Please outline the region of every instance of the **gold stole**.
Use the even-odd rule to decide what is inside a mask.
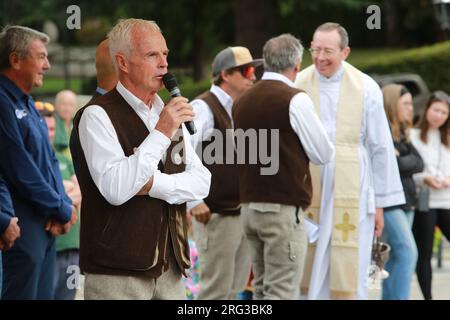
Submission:
[[[360,71],[344,61],[344,74],[341,82],[338,105],[336,127],[336,161],[334,181],[334,193],[333,226],[331,239],[330,274],[330,297],[336,299],[347,299],[356,297],[358,287],[359,267],[358,248],[360,185],[360,168],[358,148],[362,120],[363,106],[363,77]],[[320,118],[320,103],[319,84],[313,64],[298,75],[296,86],[307,92],[311,98]],[[311,206],[307,209],[306,213],[309,218],[319,223],[321,199],[322,198],[320,167],[310,164],[313,187],[313,194]],[[309,288],[316,246],[309,243],[301,289],[302,293],[306,294]]]

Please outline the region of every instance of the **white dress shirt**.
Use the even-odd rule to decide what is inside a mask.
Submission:
[[[205,101],[201,99],[196,99],[191,102],[191,104],[194,110],[195,116],[194,122],[197,130],[196,134],[191,136],[191,143],[195,151],[201,142],[210,140],[211,137],[214,130],[214,116],[212,111]],[[220,87],[213,84],[210,89],[210,90],[218,99],[220,103],[225,109],[231,120],[232,128],[234,127],[232,116],[233,99]],[[203,200],[196,200],[187,203],[187,208],[191,209],[204,202]]]
[[[160,172],[157,168],[159,161],[165,159],[165,154],[172,141],[155,128],[164,104],[160,97],[156,95],[150,107],[134,95],[119,82],[116,88],[119,93],[142,120],[148,129],[150,133],[138,147],[134,154],[128,157],[124,153],[115,130],[105,110],[97,105],[92,105],[86,108],[80,120],[79,127],[80,141],[92,179],[104,198],[113,205],[121,205],[136,195],[149,179],[153,176],[153,184],[149,193],[150,197],[160,199],[172,204],[180,204],[192,200],[206,197],[209,192],[211,174],[203,165],[191,146],[188,133],[184,125],[182,126],[184,139],[186,147],[186,168],[184,172],[176,174],[167,174]]]
[[[194,149],[196,149],[201,141],[208,141],[211,137],[214,127],[214,116],[212,111],[203,99],[196,99],[191,102],[191,104],[194,110],[195,116],[194,122],[197,129],[197,133],[191,136]],[[210,89],[211,93],[215,95],[218,99],[220,103],[224,108],[231,120],[232,128],[234,127],[232,116],[233,99],[222,89],[218,86],[212,85]]]

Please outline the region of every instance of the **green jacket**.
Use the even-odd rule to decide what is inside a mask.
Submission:
[[[55,114],[56,123],[54,144],[53,142],[53,144],[55,151],[60,153],[70,160],[72,159],[70,151],[69,144],[71,128],[67,130],[63,119],[57,114]]]
[[[78,216],[77,222],[72,227],[69,233],[61,235],[56,238],[56,250],[57,252],[70,249],[79,249],[80,241],[80,214],[81,213],[77,212]],[[63,180],[70,180],[74,173],[74,169],[72,161],[65,157],[61,152],[55,151],[56,156],[59,162],[59,166],[61,174]]]

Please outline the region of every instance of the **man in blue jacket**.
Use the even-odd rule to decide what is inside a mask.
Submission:
[[[3,299],[53,299],[53,277],[55,261],[55,251],[54,236],[67,232],[76,219],[75,211],[70,200],[65,193],[56,158],[49,142],[47,128],[44,120],[40,117],[30,93],[33,87],[42,85],[44,72],[50,68],[47,56],[46,44],[50,41],[47,35],[26,27],[16,26],[7,26],[0,33],[0,168],[12,198],[14,211],[20,222],[22,235],[11,249],[3,253]]]
[[[2,251],[10,249],[13,245],[15,241],[20,235],[20,228],[18,225],[18,219],[14,215],[11,198],[10,197],[9,192],[3,179],[0,174],[0,293],[2,288]]]

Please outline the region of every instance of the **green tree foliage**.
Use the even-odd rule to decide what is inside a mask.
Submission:
[[[40,29],[44,20],[52,20],[58,25],[62,42],[68,45],[96,45],[119,19],[133,17],[155,20],[161,28],[167,40],[170,51],[169,60],[171,68],[191,68],[195,72],[188,74],[197,80],[209,75],[208,66],[212,58],[220,49],[230,45],[244,45],[249,47],[255,56],[260,56],[263,44],[270,37],[280,33],[289,32],[300,38],[308,48],[314,29],[319,25],[327,21],[334,21],[343,24],[349,32],[351,47],[379,47],[389,45],[412,47],[436,42],[445,38],[446,34],[439,29],[433,15],[432,0],[317,0],[311,1],[289,0],[239,0],[219,1],[197,0],[65,0],[40,0],[22,1],[0,0],[0,25],[9,23],[20,24]],[[65,23],[67,18],[66,8],[73,3],[81,7],[82,21],[82,30],[68,30]],[[367,7],[374,4],[381,6],[382,30],[369,30],[365,24],[369,16],[366,12]]]
[[[450,40],[436,44],[408,50],[387,56],[373,56],[358,66],[364,71],[372,74],[405,73],[416,73],[421,75],[431,90],[444,90],[450,93],[450,73],[447,71],[450,70],[450,56],[448,53],[450,50]]]

